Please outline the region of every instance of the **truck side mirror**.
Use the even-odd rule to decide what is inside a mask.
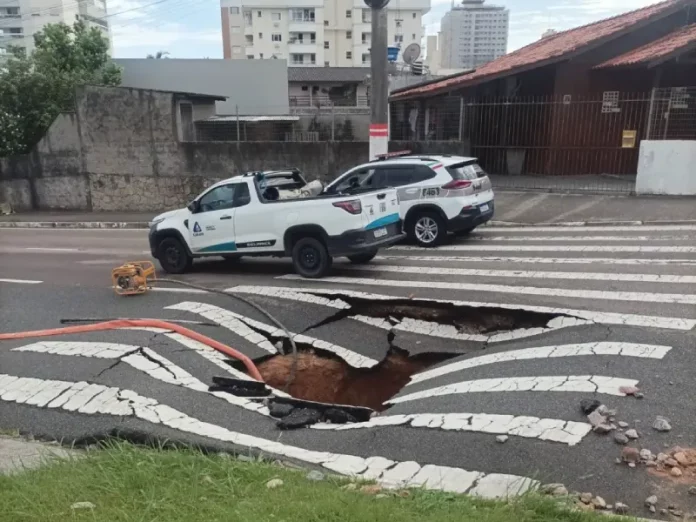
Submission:
[[[200,204],[197,200],[193,200],[187,207],[190,212],[194,214],[198,212],[200,208]]]

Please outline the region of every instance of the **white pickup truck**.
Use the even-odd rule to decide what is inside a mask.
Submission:
[[[291,257],[296,272],[304,277],[315,278],[323,277],[331,268],[333,258],[344,256],[354,263],[365,263],[374,258],[379,248],[393,244],[403,237],[396,189],[365,190],[345,195],[339,193],[330,195],[320,194],[323,187],[319,186],[314,196],[297,168],[287,170],[249,173],[219,182],[205,190],[186,207],[159,215],[150,224],[149,240],[151,252],[166,272],[178,274],[188,271],[196,257],[221,256],[229,260],[236,260],[243,256],[262,256]]]

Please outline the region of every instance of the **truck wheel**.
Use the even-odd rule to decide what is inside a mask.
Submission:
[[[356,264],[365,264],[370,262],[378,254],[378,250],[373,251],[361,254],[357,254],[352,256],[347,256],[351,263]]]
[[[427,248],[435,247],[443,243],[447,235],[446,224],[439,214],[432,212],[424,212],[418,214],[409,220],[407,231],[409,238],[419,246]]]
[[[332,259],[325,245],[318,239],[311,237],[304,237],[295,242],[292,251],[292,260],[296,273],[306,278],[320,278],[326,275],[332,266]]]
[[[190,270],[193,264],[193,258],[190,256],[185,247],[177,238],[169,237],[161,241],[158,247],[158,260],[164,271],[171,274],[182,274]]]

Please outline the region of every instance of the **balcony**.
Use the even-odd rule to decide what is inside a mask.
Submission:
[[[301,113],[318,109],[330,111],[337,108],[346,109],[363,109],[369,107],[369,97],[365,96],[352,96],[340,97],[330,96],[322,92],[321,94],[290,96],[289,101],[290,108],[293,113]]]

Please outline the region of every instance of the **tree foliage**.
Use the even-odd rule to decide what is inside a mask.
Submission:
[[[50,24],[34,35],[35,49],[30,55],[21,48],[11,48],[7,61],[0,71],[0,156],[27,153],[37,143],[60,112],[74,110],[75,87],[82,85],[120,85],[122,71],[112,63],[108,54],[108,42],[97,28],[89,28],[80,20],[71,27],[64,24]]]

